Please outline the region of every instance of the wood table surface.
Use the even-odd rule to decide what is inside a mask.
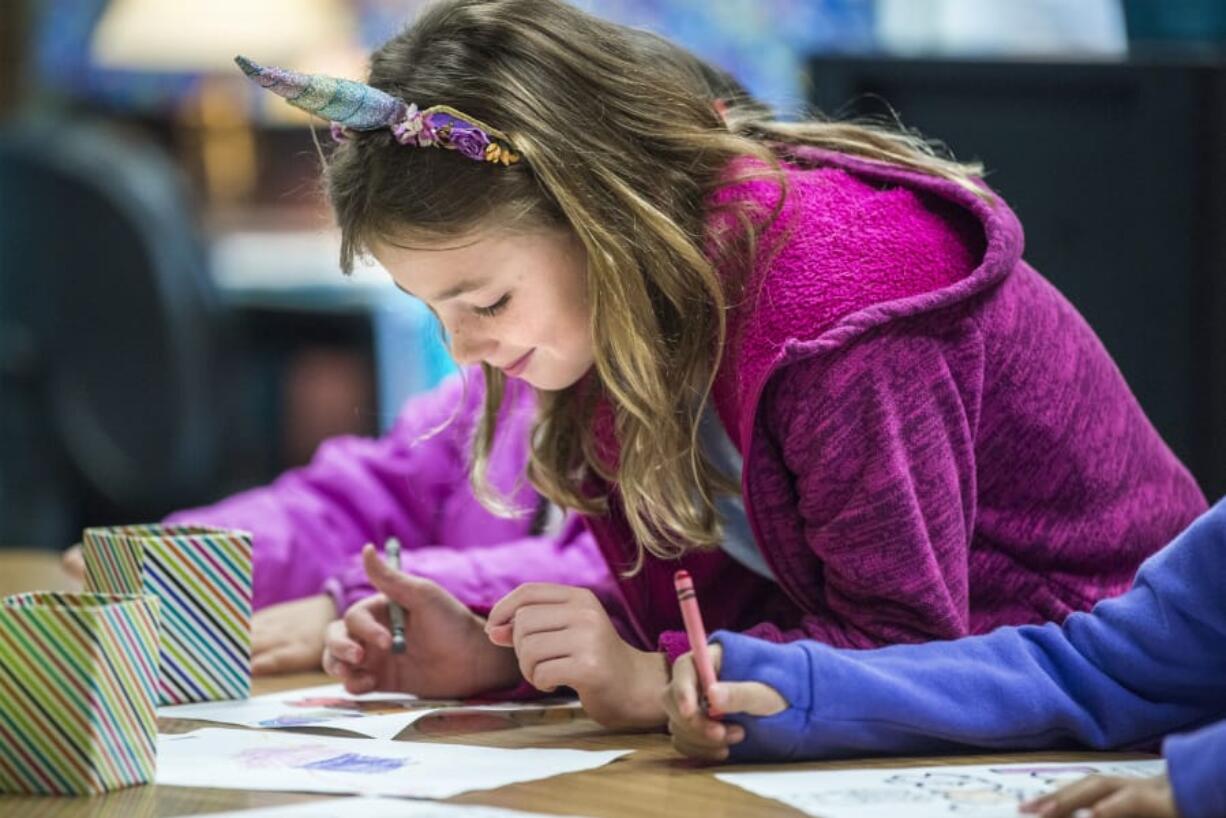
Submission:
[[[672,750],[665,735],[654,733],[627,734],[610,732],[584,716],[581,711],[543,710],[506,713],[454,713],[426,716],[401,733],[399,741],[446,742],[505,748],[547,747],[598,750],[629,749],[633,754],[593,770],[465,794],[447,800],[451,803],[483,804],[553,814],[610,818],[629,816],[648,818],[756,818],[804,815],[786,805],[756,796],[714,778],[715,772],[786,770],[815,770],[1050,761],[1119,760],[1146,756],[1096,753],[1032,753],[913,758],[867,759],[772,766],[700,766],[682,759]],[[0,796],[0,817],[11,818],[160,818],[297,803],[333,797],[274,792],[166,787],[147,785],[89,798]],[[29,590],[70,589],[75,584],[61,573],[54,554],[0,549],[0,594]],[[253,686],[256,694],[329,683],[321,672],[273,677],[257,677]],[[197,722],[162,719],[159,726],[163,733],[182,732],[207,725]],[[346,735],[337,731],[319,730],[325,734]]]

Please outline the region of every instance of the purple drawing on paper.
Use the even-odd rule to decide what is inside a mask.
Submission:
[[[301,769],[319,770],[332,772],[370,774],[381,774],[391,772],[401,768],[408,763],[407,759],[371,756],[354,753],[347,753],[314,761],[300,766]]]

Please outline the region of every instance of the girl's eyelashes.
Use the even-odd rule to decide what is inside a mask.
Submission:
[[[474,312],[483,317],[492,317],[496,315],[504,309],[510,300],[510,293],[507,293],[494,303],[486,307],[474,307]]]

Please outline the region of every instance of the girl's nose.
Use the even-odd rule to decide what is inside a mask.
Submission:
[[[461,366],[468,366],[485,360],[498,344],[492,339],[477,333],[461,330],[450,334],[450,352],[456,363]]]

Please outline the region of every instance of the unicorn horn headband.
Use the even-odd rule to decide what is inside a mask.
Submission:
[[[351,131],[366,131],[389,128],[399,144],[420,147],[434,146],[457,151],[469,159],[509,165],[521,161],[505,134],[448,106],[437,105],[419,111],[417,107],[366,84],[324,75],[302,73],[274,67],[263,67],[239,55],[235,61],[246,75],[261,86],[285,98],[291,105],[331,121],[333,138],[343,141]]]

